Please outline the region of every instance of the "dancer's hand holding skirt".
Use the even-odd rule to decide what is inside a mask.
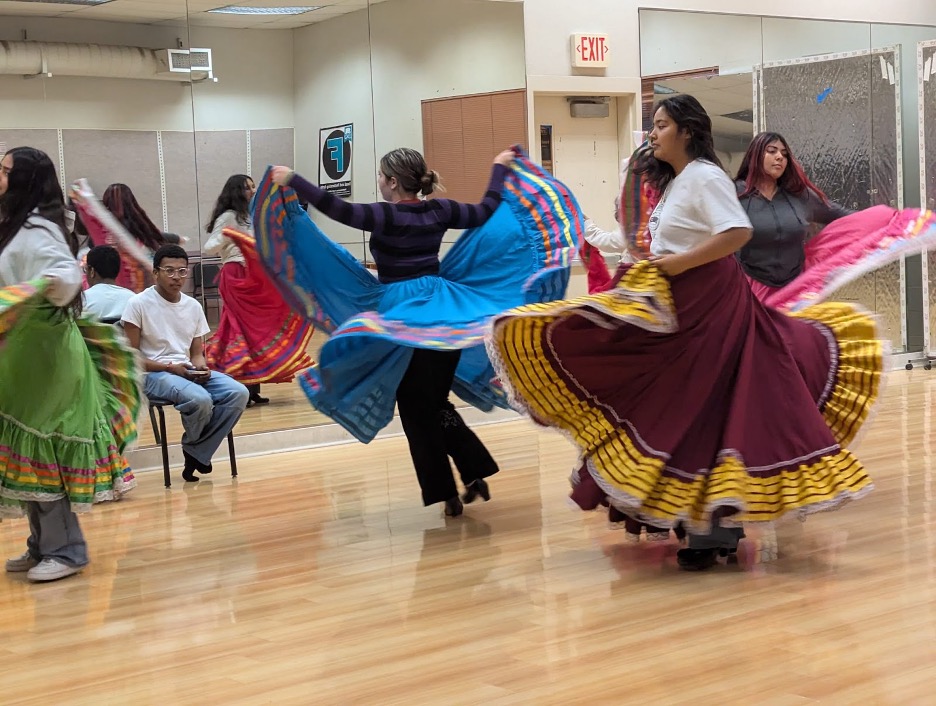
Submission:
[[[393,419],[396,392],[415,348],[462,351],[452,390],[465,401],[484,411],[508,406],[482,342],[492,316],[525,303],[555,300],[564,296],[569,278],[570,257],[583,233],[584,220],[576,200],[564,185],[520,154],[506,177],[502,204],[484,225],[464,232],[442,260],[438,274],[383,285],[344,248],[330,240],[300,208],[294,191],[274,185],[269,170],[260,183],[253,204],[254,228],[261,262],[292,308],[330,336],[320,353],[317,363],[298,378],[312,405],[366,443]]]
[[[512,404],[541,424],[564,432],[580,450],[580,465],[573,474],[573,499],[585,510],[607,501],[628,515],[655,527],[670,527],[686,521],[694,532],[708,533],[714,520],[733,522],[772,521],[790,512],[801,514],[833,509],[872,490],[872,483],[859,461],[848,450],[879,396],[885,349],[872,318],[848,304],[822,304],[788,315],[767,308],[757,301],[733,256],[688,271],[670,280],[649,261],[622,269],[612,290],[574,300],[516,308],[495,318],[487,348]]]

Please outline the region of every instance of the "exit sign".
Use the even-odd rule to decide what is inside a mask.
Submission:
[[[572,66],[576,68],[604,68],[608,66],[609,43],[607,35],[601,34],[573,34],[571,40]]]

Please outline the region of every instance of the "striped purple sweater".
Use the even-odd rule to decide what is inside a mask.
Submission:
[[[439,251],[444,234],[448,228],[462,229],[478,227],[488,220],[500,204],[507,168],[499,164],[494,167],[485,196],[480,204],[464,204],[448,199],[437,199],[391,203],[356,204],[347,202],[312,184],[296,173],[288,183],[300,196],[327,216],[348,226],[371,232],[369,247],[377,267],[379,280],[385,284],[439,273]]]

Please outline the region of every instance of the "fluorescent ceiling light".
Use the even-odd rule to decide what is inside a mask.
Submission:
[[[229,5],[207,11],[211,13],[239,15],[258,15],[287,16],[304,14],[316,10],[321,9],[321,6],[267,7],[254,7]]]
[[[85,6],[95,6],[111,2],[111,0],[18,0],[21,2],[25,2],[47,4],[59,4]]]

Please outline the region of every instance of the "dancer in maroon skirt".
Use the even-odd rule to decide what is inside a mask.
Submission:
[[[878,396],[885,349],[872,319],[849,304],[824,303],[788,315],[766,308],[755,297],[734,255],[751,239],[751,225],[714,153],[710,119],[694,97],[682,95],[664,100],[655,111],[650,156],[635,167],[662,196],[650,219],[653,258],[621,269],[611,290],[570,301],[533,305],[505,312],[495,320],[487,346],[512,403],[539,423],[564,431],[580,450],[580,462],[573,476],[573,500],[585,510],[608,504],[636,522],[663,531],[683,524],[690,532],[689,546],[677,554],[683,569],[703,569],[714,565],[719,554],[736,551],[744,523],[773,521],[791,512],[800,516],[837,507],[870,491],[873,484],[857,459],[847,450]]]

